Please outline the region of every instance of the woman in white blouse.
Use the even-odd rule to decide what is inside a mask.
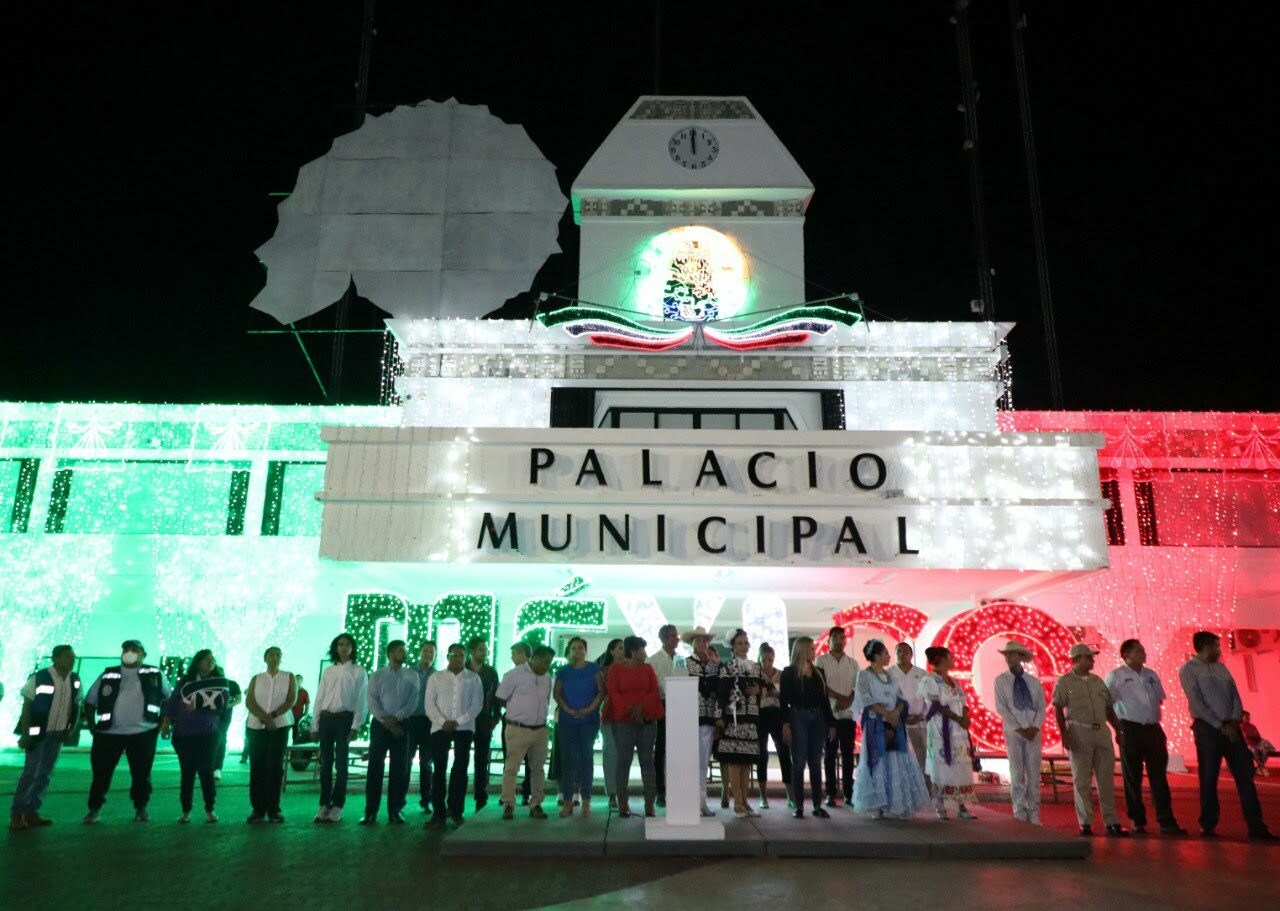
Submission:
[[[272,646],[265,651],[263,657],[267,669],[252,678],[247,688],[246,703],[249,712],[248,735],[250,763],[250,796],[252,812],[246,822],[253,824],[269,819],[271,823],[282,823],[284,819],[279,810],[284,771],[284,755],[292,722],[291,710],[297,698],[296,682],[292,673],[280,669],[282,654],[278,647]]]
[[[319,736],[320,789],[320,805],[314,823],[335,823],[340,821],[345,800],[348,771],[348,746],[365,720],[366,710],[367,672],[356,663],[358,658],[353,637],[343,632],[333,640],[330,647],[331,665],[323,671],[313,704],[313,713]]]

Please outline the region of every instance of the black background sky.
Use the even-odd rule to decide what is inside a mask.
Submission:
[[[0,400],[316,403],[323,400],[293,340],[246,333],[279,325],[248,306],[266,279],[253,251],[275,230],[275,191],[291,190],[297,170],[352,126],[362,3],[184,2],[29,4],[10,25],[16,77],[10,132],[9,293],[0,334]],[[1257,18],[1269,5],[1024,2],[1030,19],[1027,46],[1067,408],[1077,409],[1268,410],[1280,407],[1276,368],[1275,118],[1272,25]],[[948,1],[742,4],[709,1],[663,4],[659,75],[663,94],[748,95],[817,186],[806,226],[809,297],[824,296],[819,286],[858,291],[872,308],[897,320],[966,319],[975,284],[956,54]],[[378,0],[369,92],[371,108],[453,96],[522,125],[558,170],[563,190],[637,96],[653,92],[653,3],[499,4]],[[1049,406],[1006,0],[975,0],[972,14],[997,318],[1019,323],[1011,336],[1017,408]],[[367,403],[377,399],[382,341],[369,335],[347,343],[340,400]],[[562,289],[576,277],[577,231],[565,218],[559,254],[541,270],[535,289]],[[377,308],[360,301],[348,317],[353,327],[380,326]],[[329,378],[330,341],[312,337],[318,367]],[[332,307],[301,324],[323,329],[335,323]]]

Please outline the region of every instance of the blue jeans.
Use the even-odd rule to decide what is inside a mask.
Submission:
[[[571,724],[561,723],[557,730],[559,748],[561,752],[561,774],[560,789],[564,803],[569,805],[575,794],[579,795],[584,803],[590,800],[593,783],[594,744],[599,728],[597,717]]]
[[[61,735],[45,735],[36,739],[25,754],[24,767],[16,787],[11,808],[11,816],[36,813],[42,805],[44,795],[49,785],[53,768],[59,755],[62,742]]]
[[[804,773],[807,766],[809,772],[812,806],[817,809],[821,804],[824,749],[826,738],[826,724],[821,712],[817,710],[806,710],[791,708],[789,716],[791,732],[792,770],[792,789],[796,806],[802,809],[804,802]]]

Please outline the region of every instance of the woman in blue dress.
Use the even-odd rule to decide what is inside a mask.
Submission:
[[[854,707],[855,717],[860,715],[863,734],[861,759],[856,772],[853,800],[854,809],[883,819],[887,816],[908,818],[929,805],[930,799],[920,767],[910,747],[905,728],[907,705],[897,684],[887,673],[891,655],[884,643],[874,639],[866,644],[862,652],[871,665],[859,673],[856,681]]]

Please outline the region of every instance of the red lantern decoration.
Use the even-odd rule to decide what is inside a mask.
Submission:
[[[950,649],[954,659],[952,675],[965,692],[972,720],[970,735],[977,747],[1003,752],[1006,748],[1002,721],[997,713],[981,701],[973,681],[975,660],[982,645],[994,638],[1015,638],[1033,651],[1037,677],[1045,688],[1047,704],[1051,704],[1054,681],[1071,668],[1068,651],[1078,640],[1064,625],[1042,611],[1010,601],[999,600],[986,602],[977,608],[958,615],[945,624],[934,639],[933,645]],[[1052,713],[1049,709],[1042,732],[1043,749],[1047,752],[1061,746],[1061,736]]]

